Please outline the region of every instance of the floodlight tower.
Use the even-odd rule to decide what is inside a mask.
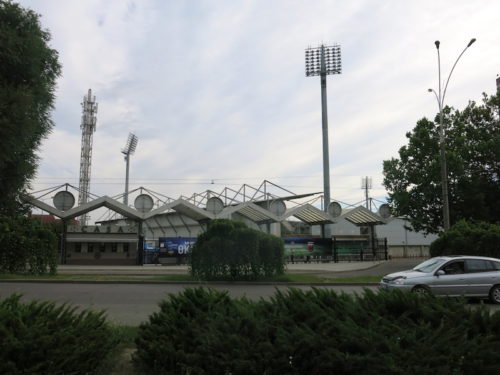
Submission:
[[[332,74],[341,74],[341,54],[340,45],[335,44],[331,46],[322,45],[316,48],[307,48],[305,52],[305,56],[306,76],[320,76],[321,90],[322,116],[323,153],[324,196],[324,209],[326,213],[330,202],[330,188],[329,165],[328,127],[327,108],[326,76]],[[323,237],[330,238],[329,228],[324,228]]]
[[[81,205],[88,201],[90,179],[91,173],[91,160],[92,156],[93,134],[96,129],[96,116],[98,105],[95,96],[92,96],[92,92],[90,88],[87,95],[83,97],[83,102],[81,103],[83,112],[81,126],[82,132],[81,151],[80,168],[79,191],[79,197],[78,204]],[[80,217],[80,222],[82,226],[86,225],[89,217],[85,214]]]
[[[138,140],[137,136],[132,133],[129,133],[129,134],[126,145],[125,146],[122,150],[121,152],[125,155],[124,159],[126,162],[126,176],[125,187],[124,204],[128,206],[128,199],[129,177],[129,162],[130,156],[134,153],[137,146]]]

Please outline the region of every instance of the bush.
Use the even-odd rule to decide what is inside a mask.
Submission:
[[[54,303],[35,301],[27,303],[22,303],[18,294],[0,301],[0,373],[12,375],[21,374],[94,374],[99,373],[99,369],[105,365],[108,357],[118,341],[106,321],[103,312],[94,312],[86,310],[77,314],[74,308],[64,305],[56,307]]]
[[[500,225],[496,224],[482,222],[474,223],[463,220],[454,225],[431,244],[430,251],[431,256],[452,255],[471,255],[486,256],[500,258]]]
[[[21,217],[12,218],[10,217],[0,216],[0,272],[7,272],[11,273],[22,272],[28,272],[32,274],[43,274],[47,273],[55,274],[57,269],[57,237],[52,229],[41,224],[39,220],[33,218]]]
[[[139,327],[135,365],[145,374],[388,374],[498,374],[500,369],[497,359],[500,354],[500,313],[491,314],[483,306],[471,310],[460,301],[430,296],[424,297],[397,291],[389,293],[375,293],[367,290],[360,296],[340,294],[324,289],[278,291],[272,299],[253,302],[246,299],[231,299],[225,291],[197,288],[189,289],[160,303],[160,311]]]
[[[246,227],[245,223],[222,219],[212,221],[209,225],[207,231],[200,235],[191,252],[190,259],[190,271],[192,276],[204,280],[254,280],[284,274],[284,244],[280,238]]]

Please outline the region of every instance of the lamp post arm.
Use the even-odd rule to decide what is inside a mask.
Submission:
[[[439,85],[438,89],[439,95],[433,90],[438,100],[438,105],[441,112],[441,110],[443,101],[442,99],[441,92],[442,94],[441,85],[442,85],[441,80],[441,71],[440,54],[439,45],[437,41],[436,44],[437,49],[438,65],[438,85]]]
[[[434,93],[435,96],[437,101],[439,110],[441,110],[441,105],[438,95],[434,89],[428,89],[428,91]]]
[[[466,46],[456,60],[453,66],[447,79],[443,94],[442,99],[442,103],[444,103],[444,100],[449,82],[452,74],[458,62],[462,56],[469,47],[470,46]]]

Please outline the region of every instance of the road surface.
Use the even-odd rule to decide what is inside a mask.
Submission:
[[[53,301],[59,303],[69,303],[80,308],[89,308],[95,310],[106,310],[107,314],[111,321],[121,324],[138,325],[142,322],[147,320],[149,315],[153,312],[158,311],[158,302],[166,297],[171,293],[179,293],[187,287],[193,287],[193,285],[179,284],[115,284],[93,283],[37,283],[15,282],[0,282],[0,298],[4,298],[14,293],[20,293],[26,301],[34,299]],[[285,289],[289,286],[282,285],[230,284],[214,284],[210,287],[221,290],[227,290],[231,296],[236,297],[245,296],[250,299],[268,298],[274,294],[277,289]],[[320,286],[329,288],[339,292],[354,293],[362,293],[363,287],[359,286]],[[302,285],[296,288],[307,289],[311,287]]]
[[[28,301],[33,299],[54,301],[58,303],[69,303],[80,308],[89,308],[95,310],[105,310],[111,322],[135,326],[147,320],[150,314],[158,310],[158,302],[165,298],[171,293],[179,293],[187,287],[193,287],[193,285],[181,284],[120,284],[98,283],[37,283],[15,282],[0,282],[0,298],[4,298],[14,293],[23,294],[23,299]],[[227,290],[232,297],[240,297],[245,296],[250,299],[256,300],[271,297],[277,289],[284,290],[290,286],[283,285],[244,284],[212,284],[211,287],[220,290]],[[364,286],[330,286],[319,287],[331,289],[337,292],[354,293],[363,293]],[[500,305],[493,305],[488,305],[491,311],[500,311]],[[293,286],[304,289],[310,289],[307,285]],[[369,289],[376,290],[377,286],[368,286]]]

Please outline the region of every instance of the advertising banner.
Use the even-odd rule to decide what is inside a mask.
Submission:
[[[196,238],[186,237],[159,237],[159,245],[160,257],[186,257],[190,252],[193,245],[196,241]]]
[[[285,256],[295,255],[296,256],[309,256],[313,255],[315,256],[332,255],[332,241],[329,239],[320,238],[302,237],[289,237],[287,238],[283,238],[285,245]]]

